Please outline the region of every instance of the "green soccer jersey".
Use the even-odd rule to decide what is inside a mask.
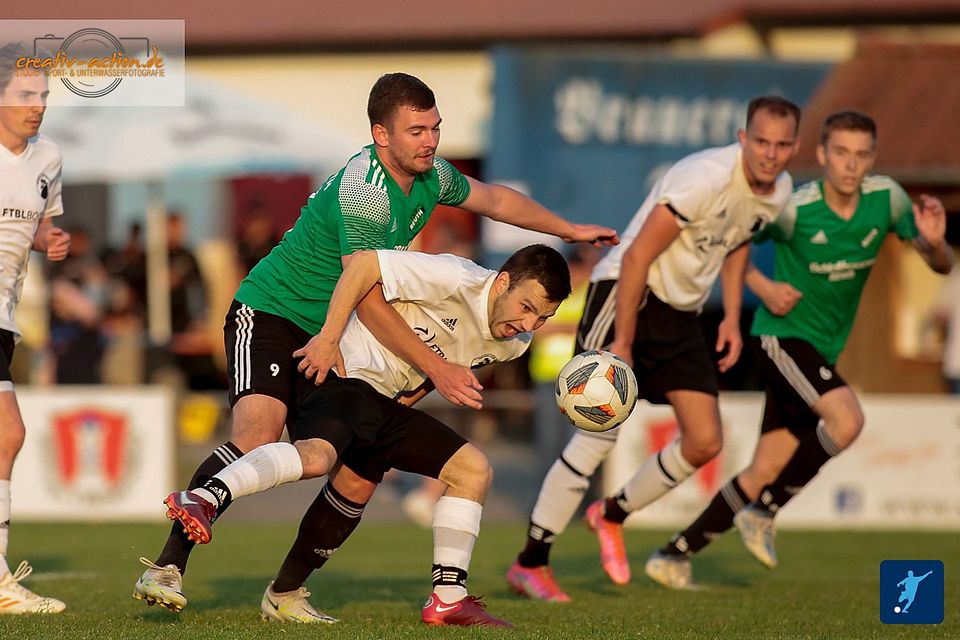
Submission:
[[[754,241],[771,238],[775,243],[775,280],[789,283],[803,294],[796,306],[785,316],[776,316],[763,306],[758,309],[751,330],[752,335],[771,335],[783,338],[799,338],[811,343],[830,364],[835,363],[850,333],[864,285],[887,233],[892,232],[904,240],[911,240],[918,235],[909,198],[900,185],[886,176],[868,176],[862,184],[859,205],[850,220],[843,220],[831,210],[824,199],[822,180],[805,184],[795,191],[788,206]]]
[[[447,161],[436,156],[432,170],[415,178],[409,195],[405,195],[377,158],[375,147],[370,145],[351,158],[343,169],[328,178],[318,190],[310,195],[294,227],[286,232],[277,246],[259,262],[241,284],[234,298],[250,307],[286,318],[312,334],[317,334],[324,323],[330,299],[342,269],[341,257],[362,250],[406,249],[426,223],[437,203],[458,206],[469,196],[470,188],[467,179]]]

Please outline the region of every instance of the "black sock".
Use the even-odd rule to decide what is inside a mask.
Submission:
[[[732,527],[734,515],[747,505],[750,501],[739,484],[736,476],[720,489],[707,507],[689,527],[674,536],[667,545],[660,549],[661,553],[668,555],[684,555],[696,553],[705,547],[715,538]]]
[[[555,533],[545,529],[535,524],[531,520],[528,530],[527,542],[524,548],[517,557],[517,561],[520,566],[528,568],[535,568],[549,564],[549,554],[556,537]]]
[[[272,588],[275,593],[282,593],[295,590],[302,586],[312,571],[323,566],[359,524],[365,505],[350,501],[336,491],[328,482],[306,512],[300,524],[298,535],[277,575]]]
[[[775,481],[763,489],[758,500],[752,504],[755,507],[774,515],[782,507],[816,476],[822,466],[831,458],[841,452],[842,448],[832,441],[822,422],[815,431],[801,440],[796,451]]]
[[[236,445],[228,441],[219,447],[199,465],[188,485],[187,489],[193,489],[201,486],[229,464],[244,454]],[[163,549],[157,559],[156,564],[160,566],[175,564],[184,574],[190,553],[195,545],[183,531],[183,526],[179,522],[174,524]],[[226,507],[217,510],[219,516]]]
[[[615,523],[622,524],[630,513],[621,506],[626,503],[625,491],[621,491],[617,496],[605,498],[604,504],[603,517],[607,520]]]

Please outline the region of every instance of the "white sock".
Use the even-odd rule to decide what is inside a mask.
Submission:
[[[582,433],[575,434],[565,448],[561,456],[550,469],[545,478],[531,516],[531,522],[536,526],[558,535],[564,531],[576,512],[589,486],[590,478],[615,445],[618,428],[605,433],[586,435]]]
[[[619,500],[620,506],[629,513],[641,509],[665,494],[695,472],[696,468],[684,459],[681,453],[680,439],[676,439],[648,458],[633,476],[627,481],[622,490],[625,500]]]
[[[466,572],[469,568],[473,547],[479,533],[482,510],[482,505],[474,501],[462,498],[443,496],[436,503],[433,522],[434,551],[433,564],[445,567],[454,567]],[[462,600],[467,594],[467,587],[459,585],[435,585],[433,590],[443,602],[449,604]]]
[[[230,491],[232,499],[264,491],[279,485],[299,480],[303,473],[302,463],[299,452],[293,444],[282,442],[265,444],[249,452],[213,476],[222,481]],[[214,504],[220,502],[215,499]]]
[[[6,562],[6,558],[8,547],[11,509],[11,484],[10,480],[0,480],[0,575],[10,571]]]

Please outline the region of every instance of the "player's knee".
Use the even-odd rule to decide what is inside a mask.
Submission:
[[[340,466],[331,476],[332,487],[341,495],[355,503],[362,504],[368,503],[376,488],[377,484],[359,476],[346,466]]]
[[[302,480],[321,476],[329,473],[335,464],[337,459],[336,451],[330,443],[325,440],[317,438],[305,439],[294,443],[300,456],[303,469]]]
[[[682,443],[682,455],[690,465],[698,468],[706,464],[720,453],[723,444],[722,435],[719,431],[717,433],[697,438],[691,438]]]
[[[836,445],[844,449],[850,446],[862,432],[865,421],[862,411],[858,406],[854,406],[824,422],[828,433]]]
[[[448,484],[453,493],[469,496],[485,496],[492,483],[493,475],[493,469],[484,453],[471,444],[467,444],[451,457],[441,471],[440,479]]]
[[[18,419],[0,426],[0,455],[4,458],[9,458],[8,462],[12,462],[13,459],[21,449],[25,439],[25,429],[22,423]]]

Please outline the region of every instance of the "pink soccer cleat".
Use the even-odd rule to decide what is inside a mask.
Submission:
[[[613,583],[622,586],[629,583],[631,575],[629,564],[626,555],[623,537],[623,525],[606,520],[603,515],[603,500],[597,500],[587,508],[585,520],[589,528],[596,533],[600,544],[601,566]]]
[[[511,590],[530,599],[553,602],[570,602],[572,598],[560,588],[555,579],[551,568],[545,565],[531,568],[522,566],[515,561],[506,575]]]
[[[212,538],[212,523],[216,516],[216,506],[191,491],[172,492],[163,502],[168,507],[166,515],[170,520],[178,521],[182,524],[189,539],[199,544],[209,543]]]
[[[512,628],[513,624],[493,616],[486,611],[486,604],[482,602],[480,597],[467,595],[462,601],[449,604],[442,602],[436,594],[432,594],[427,600],[422,609],[422,621],[427,624],[441,626],[483,626]]]

